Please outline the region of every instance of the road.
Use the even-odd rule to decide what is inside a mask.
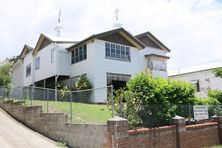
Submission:
[[[18,122],[1,109],[0,110],[0,148],[54,148],[56,147],[56,143],[53,141],[26,127],[20,123]]]

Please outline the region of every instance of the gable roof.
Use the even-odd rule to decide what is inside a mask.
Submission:
[[[147,46],[151,46],[152,47],[156,46],[159,47],[159,48],[167,51],[170,52],[170,49],[167,47],[159,40],[151,33],[149,31],[135,36],[136,38],[142,42],[141,39],[143,37],[148,37],[148,39],[149,41],[145,43],[143,40],[143,43]]]
[[[67,48],[67,50],[70,50],[81,45],[82,44],[90,41],[94,39],[101,39],[110,35],[116,34],[117,33],[119,34],[133,45],[138,48],[141,49],[145,48],[145,45],[132,35],[124,29],[123,28],[120,28],[112,30],[97,34],[89,36],[89,37],[84,39],[76,44],[73,45]]]
[[[22,51],[19,56],[19,59],[24,59],[25,55],[30,52],[33,51],[33,47],[29,46],[30,45],[25,44],[22,50]]]
[[[75,43],[77,42],[72,39],[64,37],[58,36],[48,35],[50,34],[45,34],[41,33],[39,38],[33,51],[34,56],[41,48],[41,47],[46,46],[51,43]],[[42,46],[42,44],[45,42],[43,41],[47,41],[47,42],[46,44]]]

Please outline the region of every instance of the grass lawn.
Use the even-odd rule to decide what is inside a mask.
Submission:
[[[88,123],[105,124],[107,120],[108,119],[112,118],[112,114],[110,110],[108,109],[107,105],[93,104],[76,103],[72,103],[72,122],[75,123]],[[62,113],[60,112],[68,113],[69,119],[70,122],[70,103],[68,102],[53,101],[49,101],[48,106],[48,112],[51,113]],[[45,101],[40,101],[34,100],[36,101],[32,101],[32,105],[41,105],[43,108],[43,112],[47,112],[47,102]],[[30,105],[30,102],[28,101],[25,102],[26,105]]]

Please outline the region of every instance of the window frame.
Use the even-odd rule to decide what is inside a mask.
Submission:
[[[131,62],[131,54],[130,49],[132,49],[128,46],[116,43],[109,42],[105,42],[105,58],[108,59],[116,60],[120,61]]]
[[[35,70],[41,69],[40,68],[40,56],[36,58],[35,59]]]
[[[31,63],[27,65],[26,66],[26,77],[32,76],[31,75]]]
[[[71,51],[71,64],[73,64],[83,61],[87,59],[87,45],[85,44],[81,46],[79,46],[79,47],[74,49],[74,50]]]

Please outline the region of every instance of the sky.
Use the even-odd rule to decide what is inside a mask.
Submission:
[[[113,25],[115,21],[115,16],[114,12],[117,7],[119,10],[119,20],[125,29],[134,35],[149,31],[153,34],[171,50],[169,54],[170,58],[168,62],[168,70],[173,70],[207,63],[220,60],[222,56],[222,42],[221,38],[222,32],[222,0],[18,0],[0,0],[1,5],[0,14],[0,62],[7,57],[19,55],[24,45],[27,44],[35,46],[41,32],[56,35],[56,33],[54,29],[57,23],[58,13],[61,8],[62,36],[70,37],[78,41],[94,34],[113,29]]]

